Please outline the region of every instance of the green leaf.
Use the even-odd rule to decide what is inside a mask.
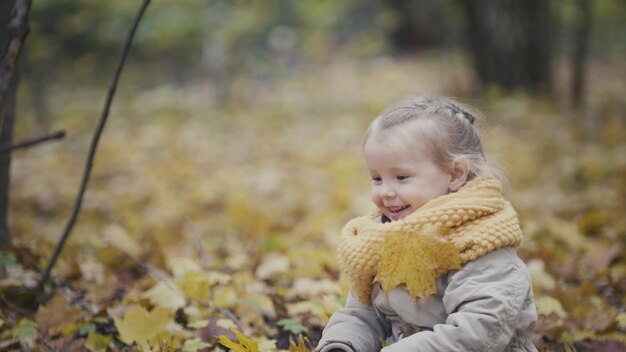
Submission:
[[[280,326],[285,330],[297,335],[304,332],[304,333],[308,333],[308,329],[306,326],[302,325],[300,321],[296,319],[281,319],[276,323]]]
[[[189,340],[185,341],[184,346],[183,344],[182,351],[185,352],[196,352],[210,346],[209,344],[203,341],[199,338]]]
[[[14,329],[12,329],[12,333],[14,337],[20,338],[37,337],[37,324],[34,322],[26,319],[22,319]]]
[[[18,263],[17,259],[14,255],[0,251],[0,265],[10,266],[15,265]]]
[[[79,334],[79,336],[84,336],[96,330],[96,328],[95,324],[91,323],[85,323],[81,325],[78,332]]]

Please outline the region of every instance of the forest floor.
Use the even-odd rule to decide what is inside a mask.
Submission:
[[[50,90],[49,105],[55,117],[47,122],[46,130],[66,129],[66,139],[15,152],[11,171],[10,208],[11,246],[0,250],[0,350],[73,351],[161,350],[206,351],[220,350],[219,335],[236,340],[232,327],[244,335],[238,342],[256,344],[259,351],[305,351],[315,345],[329,316],[343,305],[348,286],[340,276],[335,256],[340,230],[347,220],[370,211],[369,179],[360,155],[361,138],[369,122],[389,104],[418,91],[470,97],[471,77],[459,62],[434,57],[421,59],[381,60],[365,63],[335,62],[272,81],[236,80],[229,103],[217,105],[210,85],[202,83],[145,88],[125,86],[124,77],[102,138],[80,217],[53,273],[53,280],[39,308],[21,304],[19,293],[36,285],[70,214],[104,91],[66,84]],[[506,195],[518,211],[525,236],[518,252],[530,268],[540,320],[535,330],[535,342],[541,351],[626,351],[626,105],[620,75],[598,64],[590,81],[586,109],[569,108],[559,93],[552,99],[492,91],[479,98],[462,99],[484,112],[483,128],[487,153],[507,169]],[[38,134],[43,129],[27,103],[21,102],[15,140]]]

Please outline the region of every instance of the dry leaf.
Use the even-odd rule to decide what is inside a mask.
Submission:
[[[290,268],[290,264],[289,259],[285,256],[278,254],[270,254],[264,258],[263,262],[258,266],[255,274],[259,279],[263,280],[268,279],[278,274],[287,272]]]
[[[109,345],[113,340],[111,336],[106,335],[102,335],[94,331],[89,333],[86,340],[85,346],[88,350],[92,352],[103,352],[108,350]]]
[[[400,285],[405,285],[412,297],[425,298],[431,294],[436,293],[436,278],[452,269],[457,269],[461,267],[458,249],[452,244],[433,234],[422,234],[398,232],[389,237],[380,245],[379,252],[381,256],[375,280],[380,283],[384,291],[388,292]]]
[[[183,294],[175,284],[170,282],[159,281],[156,285],[149,290],[143,293],[142,297],[148,299],[155,305],[175,311],[180,308],[184,307],[186,304],[186,300]]]
[[[259,352],[258,344],[254,341],[248,338],[242,334],[239,330],[235,329],[230,329],[237,337],[238,342],[234,342],[227,337],[223,335],[219,337],[219,343],[226,347],[235,352]]]
[[[146,349],[150,345],[149,340],[157,335],[165,329],[172,320],[170,312],[166,309],[159,307],[154,308],[151,312],[146,311],[144,308],[138,305],[133,305],[125,311],[123,318],[113,317],[115,325],[120,335],[120,340],[128,344],[136,342]]]
[[[302,297],[309,298],[329,293],[332,294],[341,295],[342,293],[341,289],[337,283],[333,281],[327,279],[321,280],[316,280],[309,278],[303,277],[305,278],[299,278],[295,280],[293,286],[290,291],[290,296],[297,296]]]
[[[65,296],[61,294],[57,294],[44,306],[40,306],[35,317],[39,330],[46,334],[52,334],[74,323],[82,317],[84,313],[81,309],[68,307],[68,302]]]
[[[557,315],[558,317],[565,318],[567,315],[566,311],[563,308],[560,301],[552,297],[548,296],[544,296],[535,299],[535,304],[537,308],[538,314],[548,316],[553,313]]]
[[[116,224],[114,224],[107,227],[103,230],[103,234],[105,242],[134,258],[138,258],[141,254],[141,248],[137,242],[132,238],[124,228]]]
[[[533,287],[537,289],[552,290],[556,287],[556,283],[554,279],[550,274],[545,271],[545,264],[543,260],[539,259],[533,259],[528,262],[527,266],[532,278]]]

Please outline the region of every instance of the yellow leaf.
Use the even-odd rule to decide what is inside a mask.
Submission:
[[[234,342],[224,335],[219,336],[219,343],[226,347],[235,352],[259,352],[258,344],[254,341],[250,339],[245,336],[238,330],[234,328],[230,330],[237,336],[238,342]]]
[[[149,299],[152,304],[175,311],[180,308],[184,307],[187,303],[183,294],[174,283],[167,283],[160,280],[154,287],[142,294],[142,297]]]
[[[229,275],[218,272],[202,272],[196,273],[190,272],[186,272],[182,278],[176,281],[180,288],[188,298],[204,302],[209,300],[211,289],[212,287],[220,284],[224,284],[230,281],[232,279]]]
[[[109,244],[134,258],[139,257],[142,251],[141,248],[135,239],[132,238],[124,228],[116,224],[113,224],[104,229],[103,232],[104,240]]]
[[[222,319],[218,319],[216,323],[217,326],[226,329],[230,329],[237,328],[237,326],[233,321],[229,319],[221,318]]]
[[[308,339],[308,338],[301,336],[303,335],[298,335],[297,341],[298,343],[297,344],[292,340],[289,341],[290,346],[289,347],[289,352],[310,352],[311,348],[307,347],[308,344],[310,347],[310,343]]]
[[[196,352],[200,350],[204,349],[210,346],[209,344],[203,341],[199,338],[194,338],[196,339],[186,340],[184,344],[182,350],[184,352]]]
[[[213,304],[218,307],[229,308],[233,306],[239,302],[240,298],[235,287],[231,286],[226,286],[224,287],[216,287],[213,291]]]
[[[188,327],[194,329],[200,329],[208,326],[209,325],[209,321],[207,320],[198,320],[188,324]]]
[[[277,352],[276,341],[275,339],[270,339],[266,337],[261,337],[259,338],[258,339],[258,347],[260,352]]]
[[[539,314],[547,316],[553,313],[555,313],[558,317],[565,318],[567,314],[563,308],[560,301],[552,297],[548,296],[544,296],[539,298],[535,299],[535,303],[537,310]]]
[[[259,265],[255,273],[255,276],[260,279],[263,280],[271,278],[282,273],[288,272],[290,268],[290,263],[289,258],[283,255],[274,253],[267,255],[264,259]]]
[[[430,294],[436,293],[436,278],[450,270],[460,268],[461,264],[458,249],[452,244],[443,239],[436,234],[426,233],[421,234],[399,232],[389,237],[381,244],[379,253],[381,257],[378,266],[377,274],[374,280],[379,282],[386,293],[400,285],[404,284],[412,297],[426,298]]]
[[[556,286],[556,282],[554,278],[545,270],[545,264],[543,260],[539,259],[531,259],[527,264],[528,269],[531,275],[533,287],[538,291],[541,290],[549,291],[554,289]]]
[[[616,320],[620,329],[626,329],[626,313],[621,313],[617,315]]]
[[[94,331],[88,334],[85,346],[89,351],[94,352],[100,352],[107,351],[109,345],[112,341],[112,337],[107,335],[102,335]]]
[[[136,342],[143,347],[147,348],[149,345],[148,340],[164,330],[167,325],[173,320],[168,310],[160,307],[154,308],[151,312],[147,312],[144,308],[138,305],[134,305],[125,311],[124,318],[114,317],[115,325],[120,335],[120,340],[128,344]]]
[[[168,261],[168,266],[172,272],[175,278],[184,278],[186,273],[198,273],[202,270],[198,262],[194,260],[187,258],[174,258]]]

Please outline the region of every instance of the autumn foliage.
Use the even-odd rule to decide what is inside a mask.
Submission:
[[[229,348],[238,351],[308,351],[314,347],[329,316],[343,305],[348,286],[339,273],[335,253],[341,228],[350,218],[370,211],[369,181],[360,157],[361,136],[370,120],[390,103],[411,93],[427,91],[469,97],[469,72],[443,57],[361,63],[333,62],[324,67],[312,67],[273,83],[241,78],[229,105],[213,104],[211,87],[200,83],[183,87],[163,86],[147,89],[123,80],[97,155],[93,174],[77,225],[53,272],[53,278],[38,308],[24,303],[28,292],[37,282],[69,214],[98,108],[99,91],[66,85],[54,92],[56,115],[53,125],[67,130],[66,140],[13,154],[10,216],[13,245],[0,251],[0,350],[80,351],[217,351]],[[626,103],[622,87],[605,67],[593,67],[588,109],[574,112],[556,97],[551,100],[493,92],[467,102],[485,111],[486,151],[508,170],[509,185],[505,193],[519,213],[525,238],[518,252],[531,270],[540,319],[534,340],[541,351],[626,351],[626,217]],[[23,106],[24,118],[17,119],[17,135],[37,129],[27,104]]]

